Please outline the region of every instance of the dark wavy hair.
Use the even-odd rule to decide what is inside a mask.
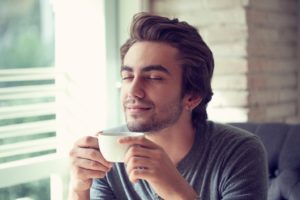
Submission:
[[[192,112],[192,123],[194,127],[198,127],[199,124],[201,124],[207,120],[207,115],[206,108],[213,95],[211,86],[211,82],[214,66],[213,54],[198,32],[197,29],[185,22],[181,22],[176,19],[172,19],[143,12],[135,15],[131,24],[130,37],[121,47],[120,50],[122,63],[127,52],[132,45],[137,42],[143,41],[164,42],[176,48],[179,52],[180,65],[182,68],[182,96],[183,98],[186,94],[199,95],[203,98],[201,102]]]

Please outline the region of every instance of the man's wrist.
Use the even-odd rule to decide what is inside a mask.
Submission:
[[[71,180],[69,187],[69,191],[68,200],[89,200],[90,198],[90,189],[85,190],[79,189],[78,184],[75,184],[74,181]]]
[[[90,198],[90,192],[89,190],[83,191],[70,190],[69,193],[69,198],[67,199],[72,200],[89,200]]]

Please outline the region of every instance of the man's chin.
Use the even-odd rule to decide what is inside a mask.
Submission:
[[[141,123],[133,122],[127,122],[127,126],[129,131],[136,132],[145,132],[145,125]]]
[[[152,124],[146,123],[147,122],[142,122],[138,120],[134,120],[130,121],[127,121],[127,126],[129,131],[136,132],[148,132],[152,131]]]
[[[164,124],[160,123],[143,123],[135,121],[127,121],[127,126],[129,131],[136,132],[145,132],[143,133],[150,132],[155,132],[160,130],[166,127]]]

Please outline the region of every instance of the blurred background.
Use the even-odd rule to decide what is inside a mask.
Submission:
[[[123,122],[119,99],[119,48],[128,36],[130,22],[134,13],[141,11],[147,11],[169,17],[176,17],[195,26],[213,51],[215,59],[215,71],[213,82],[214,97],[208,108],[209,119],[221,122],[269,122],[300,123],[300,0],[184,0],[21,0],[0,0],[0,200],[59,200],[66,199],[68,187],[68,151],[76,139],[84,135],[93,135],[96,131],[119,125]]]

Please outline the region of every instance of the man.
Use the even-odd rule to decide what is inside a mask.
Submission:
[[[129,137],[119,140],[120,143],[131,145],[124,159],[124,163],[108,163],[101,155],[96,137],[87,136],[78,140],[70,154],[72,161],[72,168],[70,190],[70,199],[146,199],[191,200],[195,199],[210,200],[266,200],[267,184],[266,159],[264,150],[261,143],[256,137],[241,130],[230,126],[207,121],[206,107],[212,96],[211,81],[214,65],[212,53],[198,33],[196,29],[184,22],[180,22],[176,19],[171,20],[166,18],[145,13],[138,13],[133,19],[130,38],[121,48],[121,57],[122,61],[121,72],[122,84],[121,95],[127,126],[130,131],[144,132],[146,136],[136,137]]]

